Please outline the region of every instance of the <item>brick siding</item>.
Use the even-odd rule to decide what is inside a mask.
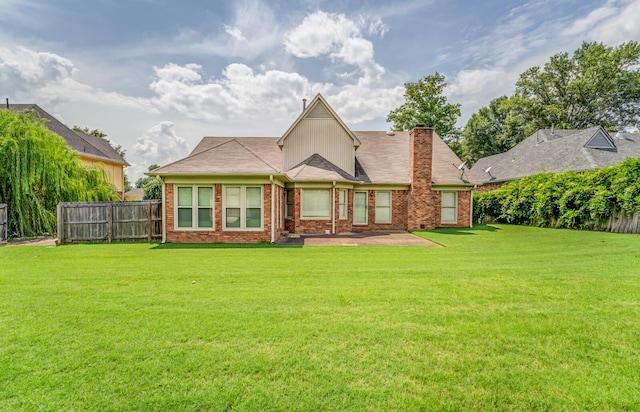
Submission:
[[[407,214],[407,230],[432,229],[436,227],[435,219],[440,203],[435,201],[432,186],[433,128],[421,126],[417,126],[410,132],[409,153],[409,173],[411,177],[412,187],[408,197]],[[438,208],[433,206],[437,204]]]
[[[175,229],[174,192],[174,184],[165,184],[166,233],[166,238],[167,242],[183,243],[205,243],[212,242],[235,243],[247,243],[270,242],[271,238],[270,230],[271,220],[271,184],[263,184],[263,230],[258,231],[238,230],[223,230],[222,205],[222,184],[214,184],[214,230],[203,230]],[[206,186],[204,183],[199,186]]]

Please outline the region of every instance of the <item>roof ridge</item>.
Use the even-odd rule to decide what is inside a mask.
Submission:
[[[250,149],[235,138],[233,140],[238,144],[241,146],[259,160],[266,165],[271,168],[277,173],[279,172],[276,168],[267,162]]]
[[[235,139],[233,138],[228,138],[230,139],[226,141],[219,144],[203,150],[197,153],[194,153],[184,157],[176,160],[160,167],[151,172],[170,166],[189,158],[192,158],[208,151],[219,147]]]

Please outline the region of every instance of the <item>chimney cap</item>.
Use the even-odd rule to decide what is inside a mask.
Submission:
[[[425,124],[421,123],[419,123],[415,125],[416,128],[419,127],[423,128],[426,127]]]

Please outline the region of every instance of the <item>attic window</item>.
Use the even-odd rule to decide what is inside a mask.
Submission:
[[[321,104],[316,104],[310,111],[307,115],[306,118],[311,119],[323,119],[332,118],[331,114],[329,112],[325,106]]]

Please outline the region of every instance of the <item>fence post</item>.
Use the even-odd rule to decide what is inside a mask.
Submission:
[[[112,243],[112,235],[113,215],[113,204],[114,203],[110,202],[107,205],[107,231],[108,243]]]
[[[147,200],[147,220],[148,242],[151,242],[152,238],[152,234],[153,230],[152,225],[152,207],[151,200]]]
[[[64,207],[62,203],[58,203],[57,208],[57,240],[58,244],[64,244]]]
[[[3,245],[3,241],[8,240],[8,227],[7,229],[8,223],[8,209],[6,204],[2,204],[1,206],[0,204],[0,245],[1,247]]]

